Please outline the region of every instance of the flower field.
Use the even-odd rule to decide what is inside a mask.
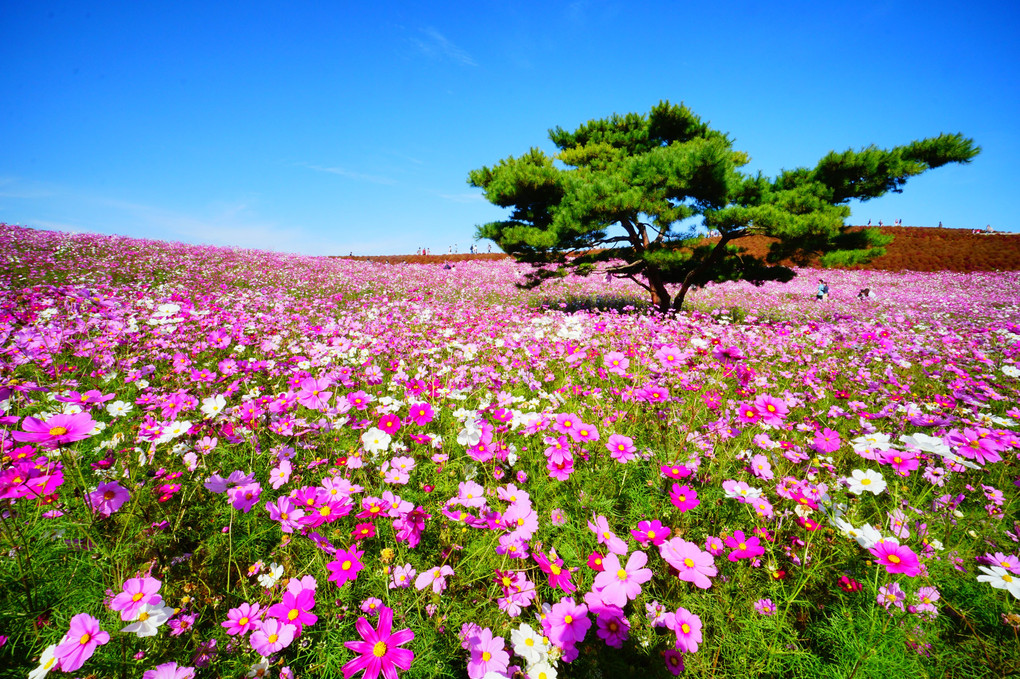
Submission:
[[[954,273],[826,272],[831,299],[815,302],[816,271],[805,270],[790,284],[724,284],[691,293],[688,311],[671,317],[646,311],[641,289],[599,276],[560,279],[532,292],[514,287],[522,272],[512,260],[397,265],[0,227],[0,660],[0,676],[194,677],[570,677],[665,676],[744,677],[1009,676],[1020,662],[1020,272]]]

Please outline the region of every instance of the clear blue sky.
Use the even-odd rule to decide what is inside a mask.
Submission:
[[[902,218],[905,224],[1020,231],[1016,200],[1020,178],[1020,2],[639,2],[588,0],[573,2],[186,2],[64,2],[0,0],[0,221],[28,226],[320,254],[385,254],[469,247],[477,225],[506,215],[465,183],[469,171],[537,146],[552,151],[546,131],[617,113],[646,112],[661,99],[685,103],[752,156],[751,168],[771,175],[783,168],[813,165],[825,152],[869,145],[890,146],[945,132],[963,132],[984,148],[971,165],[940,168],[907,182],[904,193],[853,205],[852,223]]]

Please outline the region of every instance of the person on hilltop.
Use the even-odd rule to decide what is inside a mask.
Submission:
[[[818,279],[818,285],[816,295],[816,300],[820,301],[824,301],[827,297],[828,291],[828,287],[823,279]]]

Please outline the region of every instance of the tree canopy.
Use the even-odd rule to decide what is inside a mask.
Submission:
[[[538,148],[470,172],[469,184],[483,189],[487,200],[512,211],[507,219],[478,226],[477,237],[494,240],[506,253],[535,266],[528,279],[530,285],[573,271],[583,275],[598,270],[634,280],[649,292],[651,302],[663,312],[680,308],[689,289],[714,281],[743,279],[755,283],[790,280],[795,272],[779,262],[805,263],[818,256],[824,266],[859,264],[881,254],[889,239],[875,230],[852,230],[845,225],[851,200],[867,200],[901,190],[908,178],[951,162],[968,163],[981,149],[961,134],[945,134],[889,149],[873,147],[826,154],[815,167],[783,171],[773,178],[741,171],[750,160],[726,134],[711,128],[686,107],[663,101],[646,115],[633,113],[590,121],[571,132],[556,126],[548,135],[559,151],[551,157]],[[742,251],[738,239],[755,234],[776,238],[766,256],[759,258]],[[718,232],[720,237],[709,242],[698,235],[699,225]],[[669,284],[681,286],[673,298]]]

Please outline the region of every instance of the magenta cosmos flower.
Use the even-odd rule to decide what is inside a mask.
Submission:
[[[143,578],[131,578],[125,581],[122,592],[115,596],[111,602],[110,608],[115,611],[120,611],[122,620],[127,621],[134,620],[143,606],[148,603],[157,605],[163,600],[157,593],[162,585],[161,581],[150,577]]]
[[[330,575],[327,579],[334,581],[338,587],[342,587],[349,581],[353,581],[357,578],[358,572],[364,568],[364,564],[359,559],[364,553],[353,548],[349,551],[341,549],[336,550],[336,559],[328,563],[327,567],[330,571]]]
[[[89,496],[94,513],[104,517],[108,517],[120,509],[123,504],[130,498],[130,494],[128,490],[116,482],[106,482],[99,485]]]
[[[80,668],[93,654],[96,648],[109,642],[110,637],[108,633],[102,630],[97,619],[85,613],[80,613],[71,618],[69,630],[64,639],[53,651],[54,655],[59,661],[61,669],[65,672],[72,672]]]
[[[411,650],[398,647],[414,639],[414,634],[409,628],[391,634],[393,615],[392,608],[380,607],[378,627],[373,629],[365,617],[359,617],[355,625],[363,641],[345,641],[345,647],[361,655],[347,663],[342,668],[345,679],[348,679],[358,672],[364,670],[363,679],[376,679],[381,672],[386,679],[395,679],[397,675],[396,668],[406,671],[413,662],[414,654]]]
[[[226,630],[228,635],[244,634],[260,626],[260,603],[251,604],[245,601],[239,607],[228,610],[228,620],[220,623]]]
[[[733,536],[725,539],[725,544],[733,549],[727,557],[730,561],[735,562],[740,559],[755,558],[763,554],[765,550],[760,544],[760,540],[756,535],[749,538],[740,530],[734,532]]]
[[[25,432],[13,432],[12,437],[17,441],[41,444],[45,447],[51,448],[90,437],[95,424],[90,414],[84,412],[70,415],[60,414],[52,416],[49,420],[44,421],[34,417],[26,417],[22,423]]]
[[[711,554],[703,551],[695,544],[678,537],[663,543],[659,546],[661,557],[677,570],[679,579],[689,582],[702,589],[708,589],[711,585],[710,578],[716,576],[718,572]]]
[[[677,507],[681,512],[685,512],[696,507],[700,504],[695,490],[686,485],[682,486],[678,484],[674,483],[670,493],[670,499],[673,505]]]
[[[902,573],[913,578],[921,574],[921,570],[918,557],[909,547],[897,544],[889,540],[882,540],[877,543],[869,551],[876,559],[879,564],[884,565],[889,573]]]
[[[626,463],[633,459],[636,452],[636,449],[631,438],[618,434],[612,434],[609,438],[606,444],[606,448],[610,453],[612,458],[621,463]]]
[[[676,636],[677,642],[676,647],[684,652],[696,653],[699,645],[702,641],[702,623],[699,617],[681,606],[674,615],[672,628]]]

